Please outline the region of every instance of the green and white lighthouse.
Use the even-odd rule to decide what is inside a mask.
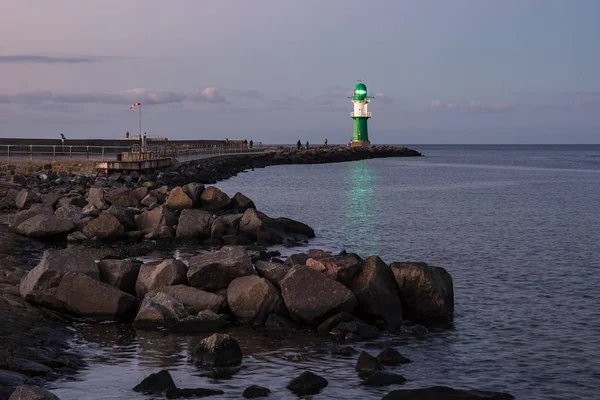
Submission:
[[[351,116],[354,121],[353,138],[352,136],[351,147],[367,147],[371,145],[368,137],[368,127],[367,123],[372,114],[368,110],[368,104],[373,97],[369,97],[367,94],[367,88],[365,84],[360,81],[355,86],[353,95],[351,98],[354,105],[354,110],[351,114]]]

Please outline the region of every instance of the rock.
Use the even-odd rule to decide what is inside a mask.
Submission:
[[[55,208],[59,208],[67,205],[71,205],[76,206],[81,208],[86,207],[87,203],[86,199],[82,196],[77,194],[78,195],[69,195],[65,197],[60,198]]]
[[[323,389],[328,386],[328,381],[324,378],[309,371],[305,371],[291,381],[287,386],[288,389],[294,393],[299,396],[303,396],[317,394]]]
[[[171,327],[172,331],[179,333],[213,333],[229,326],[231,323],[221,316],[210,310],[199,311],[198,315],[193,315],[183,318]]]
[[[180,389],[178,388],[173,389],[171,388],[166,391],[166,399],[193,398],[197,398],[223,394],[225,393],[221,390],[216,389],[196,388],[193,389],[189,388]]]
[[[316,259],[309,258],[306,262],[306,265],[310,268],[314,269],[324,274],[329,278],[340,282],[345,285],[348,285],[352,280],[352,279],[358,272],[362,266],[363,262],[357,254],[347,254],[347,255]]]
[[[48,205],[52,208],[54,209],[56,206],[61,196],[60,194],[52,192],[44,194],[41,195],[41,202]],[[15,199],[16,201],[16,196]]]
[[[88,238],[93,238],[95,237],[102,240],[117,240],[123,237],[125,230],[123,226],[116,217],[104,211],[99,217],[91,221],[84,227],[83,232]]]
[[[272,314],[267,317],[267,319],[265,323],[265,327],[269,329],[282,330],[291,331],[298,330],[299,326],[294,322],[284,317],[274,314]]]
[[[192,199],[192,204],[193,208],[197,208],[201,207],[201,196],[204,189],[204,185],[199,183],[190,183],[184,186],[183,185],[183,190],[188,197]]]
[[[239,231],[248,235],[252,238],[258,240],[260,244],[281,244],[286,237],[284,228],[273,219],[264,214],[253,209],[247,209],[244,213],[239,223]]]
[[[16,213],[13,223],[13,227],[18,227],[20,224],[33,217],[41,214],[51,216],[55,213],[54,212],[51,206],[47,204],[43,203],[34,203],[30,208],[26,210],[22,210]]]
[[[74,205],[65,205],[58,208],[54,213],[56,217],[64,219],[68,219],[74,222],[76,222],[86,217],[86,216],[83,212],[82,208]]]
[[[113,205],[107,209],[105,212],[115,217],[123,227],[124,227],[125,231],[130,231],[135,230],[135,214],[132,209]]]
[[[17,372],[29,376],[36,376],[45,375],[53,371],[51,368],[47,366],[34,361],[16,357],[9,357],[6,359],[7,365],[9,370]]]
[[[284,263],[286,265],[292,267],[296,265],[306,265],[307,260],[310,258],[306,253],[296,253],[287,257]]]
[[[244,248],[235,246],[227,246],[217,251],[202,254],[190,258],[187,277],[191,286],[201,289],[208,290],[215,290],[227,287],[235,278],[248,275],[253,275],[254,273],[250,258]]]
[[[227,231],[227,227],[223,219],[224,218],[218,217],[213,222],[211,226],[210,233],[210,238],[216,239],[220,239],[221,238],[225,235]]]
[[[285,315],[286,311],[285,306],[275,286],[265,279],[254,275],[250,275],[234,279],[229,285],[227,291],[227,298],[230,309],[237,319],[247,323],[251,322],[263,325],[270,314]]]
[[[193,202],[191,198],[187,195],[181,187],[176,187],[172,189],[165,203],[166,207],[172,210],[178,210],[191,209],[193,206]]]
[[[312,228],[305,224],[295,220],[283,217],[280,217],[275,220],[279,225],[283,226],[285,232],[289,234],[299,234],[305,236],[309,238],[314,238],[315,236],[314,230]]]
[[[19,210],[28,209],[32,204],[37,203],[41,201],[39,194],[33,192],[26,189],[22,189],[17,196],[15,200],[15,204]]]
[[[383,366],[377,358],[364,351],[361,351],[358,358],[357,362],[354,369],[358,372],[361,377],[365,377],[371,375],[377,371],[383,370]]]
[[[280,282],[285,276],[289,271],[291,267],[287,265],[279,263],[263,261],[257,261],[255,266],[259,276],[263,277],[269,281],[278,288],[280,287]]]
[[[139,298],[143,298],[146,293],[153,289],[168,286],[178,285],[186,282],[187,266],[181,261],[171,258],[163,260],[162,262],[154,262],[143,264],[140,269],[135,287],[136,294]]]
[[[168,326],[178,323],[180,319],[185,318],[189,316],[183,305],[172,297],[164,293],[160,292],[153,295],[145,295],[133,324],[134,328],[142,328]]]
[[[339,282],[331,280],[322,274],[305,266],[298,266],[291,269],[280,283],[282,294],[285,304],[293,319],[309,324],[316,324],[337,313],[344,311],[351,313],[356,306],[357,302],[356,298],[352,292]]]
[[[330,253],[320,249],[309,249],[306,254],[307,254],[308,258],[312,258],[317,260],[323,258],[331,257],[333,255]],[[349,254],[345,252],[342,254],[343,253],[338,254],[339,256]]]
[[[268,388],[256,385],[252,385],[252,386],[247,387],[242,394],[244,398],[254,398],[267,397],[271,394],[271,390],[268,389]]]
[[[96,206],[91,204],[87,204],[87,205],[83,207],[82,212],[86,215],[92,217],[97,217],[101,214],[101,210],[99,210]]]
[[[429,400],[433,399],[448,400],[511,400],[515,397],[507,393],[473,390],[463,390],[442,386],[435,386],[430,388],[394,390],[390,392],[383,397],[382,400]]]
[[[230,367],[240,365],[242,361],[242,353],[238,342],[228,334],[214,334],[209,337],[204,339],[192,350],[190,359],[193,364],[198,367],[206,367],[210,368],[217,367]]]
[[[17,372],[8,371],[6,370],[0,369],[0,387],[16,387],[22,385],[29,379],[27,376]]]
[[[140,202],[148,195],[148,188],[144,187],[138,187],[138,188],[131,190],[130,195],[136,199]]]
[[[139,204],[138,200],[132,196],[130,190],[126,188],[118,188],[109,191],[104,194],[104,199],[112,205],[127,207],[137,207]]]
[[[389,366],[394,366],[411,362],[409,359],[403,356],[395,349],[390,347],[385,347],[380,353],[377,357],[381,364]]]
[[[104,197],[104,189],[97,187],[93,187],[89,189],[87,197],[87,201],[89,205],[93,205],[96,209],[101,210],[107,209],[108,207]]]
[[[151,290],[147,295],[153,295],[159,292],[165,293],[171,296],[183,305],[188,313],[191,315],[196,314],[201,311],[208,310],[212,311],[216,313],[224,311],[227,306],[227,297],[188,286],[180,284],[179,285],[159,287]]]
[[[21,223],[16,229],[19,234],[33,238],[40,238],[67,234],[75,228],[75,224],[70,220],[59,218],[49,215],[38,214]]]
[[[391,326],[399,326],[402,321],[402,304],[396,282],[393,274],[389,266],[384,263],[378,256],[372,256],[365,259],[361,270],[352,280],[349,287],[356,296],[358,301],[357,314],[366,320],[372,321],[381,319]]]
[[[250,208],[257,209],[253,201],[238,191],[231,200],[230,208],[238,211],[243,212]]]
[[[178,225],[176,231],[176,237],[180,239],[194,239],[201,241],[211,236],[212,215],[205,210],[187,209],[181,212]]]
[[[363,380],[362,384],[368,386],[372,386],[377,387],[389,385],[394,384],[402,384],[406,382],[406,378],[398,374],[391,373],[382,371],[375,371],[372,375],[368,376]]]
[[[206,210],[213,212],[217,211],[221,209],[225,209],[229,204],[231,200],[229,196],[216,187],[210,186],[205,188],[200,197],[201,201],[201,207]]]
[[[151,210],[145,210],[140,214],[135,217],[136,230],[147,232],[151,232],[166,227],[170,229],[177,224],[177,219],[175,215],[164,206],[159,206]]]
[[[136,294],[135,287],[140,268],[142,263],[135,260],[130,260],[106,259],[98,262],[98,267],[101,281],[115,287],[120,290],[135,296]]]
[[[358,337],[362,339],[369,340],[378,338],[381,334],[378,329],[372,326],[359,321],[351,321],[349,322],[341,322],[333,329],[331,333],[335,335],[343,335],[349,338],[348,334],[353,334]]]
[[[145,378],[137,385],[133,389],[133,391],[138,392],[149,395],[150,394],[161,394],[165,392],[169,389],[175,389],[176,386],[168,370],[161,370],[160,372],[152,374]]]
[[[342,356],[349,357],[357,353],[357,350],[349,346],[334,346],[331,350],[331,354],[334,355],[338,355]]]
[[[38,386],[25,385],[23,386],[18,386],[9,399],[10,400],[59,400],[59,398],[47,390],[43,388]]]
[[[74,232],[67,235],[67,242],[70,243],[79,243],[84,242],[88,240],[88,238],[86,235],[79,231]]]
[[[453,321],[454,305],[454,298],[452,277],[444,268],[431,266],[423,263],[392,263],[391,268],[398,286],[405,316],[408,319],[421,322],[446,323]]]
[[[76,272],[68,272],[63,277],[60,282],[57,292],[57,299],[62,302],[68,311],[82,317],[93,318],[99,320],[125,320],[131,318],[135,315],[139,300],[135,297],[107,284],[91,278],[84,274]]]
[[[62,309],[62,304],[56,299],[56,293],[63,276],[70,271],[82,273],[94,279],[99,279],[99,272],[95,262],[90,256],[75,250],[69,249],[62,250],[49,250],[45,251],[39,264],[26,275],[21,281],[19,289],[21,295],[25,300],[55,309]]]
[[[318,332],[322,334],[328,334],[336,327],[341,323],[344,322],[360,321],[359,319],[350,314],[346,312],[341,312],[327,319],[322,323],[318,327]]]
[[[158,199],[155,197],[149,194],[148,193],[140,202],[140,204],[146,207],[150,208],[158,204]]]

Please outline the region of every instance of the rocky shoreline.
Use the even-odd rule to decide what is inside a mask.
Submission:
[[[388,265],[375,255],[364,259],[356,254],[343,252],[335,255],[316,249],[295,253],[284,259],[276,252],[269,252],[267,246],[278,243],[290,247],[305,245],[315,234],[311,226],[286,218],[272,218],[258,211],[251,199],[238,192],[231,197],[216,188],[204,184],[227,178],[243,170],[276,164],[332,162],[400,155],[416,155],[404,148],[352,149],[334,148],[299,151],[282,151],[252,156],[227,157],[178,166],[171,170],[145,175],[130,174],[54,176],[50,170],[12,179],[21,186],[4,188],[3,208],[20,210],[10,218],[15,233],[5,231],[6,253],[12,256],[11,245],[32,250],[1,263],[0,300],[4,301],[0,351],[0,400],[55,399],[42,388],[45,380],[77,370],[82,363],[68,351],[66,327],[70,318],[88,321],[118,320],[133,324],[136,329],[164,329],[180,333],[214,334],[200,341],[189,358],[197,368],[231,374],[244,361],[236,339],[218,332],[233,324],[247,324],[258,330],[315,331],[337,342],[349,343],[376,338],[383,332],[408,332],[418,336],[426,334],[428,326],[451,326],[454,312],[453,278],[442,268],[419,263],[399,262]],[[384,359],[403,360],[393,348],[377,358],[360,353],[355,369],[364,384],[385,385],[403,383],[403,376],[383,370]],[[178,389],[166,370],[132,390],[174,398],[222,394],[206,389]],[[448,388],[431,388],[424,391],[391,391],[385,398],[420,399],[433,393],[444,399],[511,399],[510,394],[458,391]],[[170,248],[190,243],[197,252],[186,261],[169,258],[143,263],[134,259],[162,247]],[[316,393],[327,386],[327,380],[308,371],[292,380],[287,389],[299,395]],[[113,248],[111,256],[96,260],[87,250]],[[268,395],[268,388],[249,387],[248,396]],[[45,250],[40,262],[32,269],[31,254]],[[167,384],[156,386],[156,380]]]

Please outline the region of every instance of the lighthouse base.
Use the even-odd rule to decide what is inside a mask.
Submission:
[[[350,147],[369,147],[371,144],[369,140],[352,140],[350,143]]]

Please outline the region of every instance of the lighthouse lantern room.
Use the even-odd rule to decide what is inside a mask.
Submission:
[[[351,98],[354,105],[354,110],[351,114],[351,116],[354,121],[353,137],[351,143],[350,143],[352,147],[367,147],[371,145],[368,137],[368,127],[367,122],[371,115],[368,111],[368,104],[373,97],[369,97],[367,94],[367,88],[365,84],[360,81],[355,85],[353,96]]]

